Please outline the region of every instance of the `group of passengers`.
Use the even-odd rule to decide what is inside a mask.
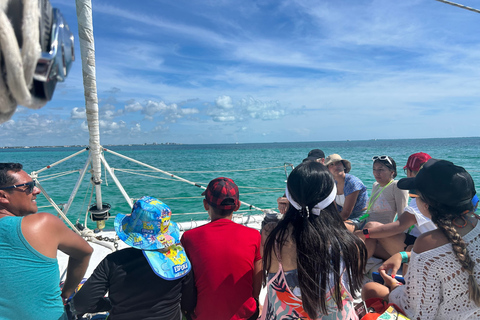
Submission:
[[[222,177],[211,180],[205,191],[203,203],[211,222],[181,234],[178,225],[171,220],[171,210],[166,204],[152,197],[144,197],[136,202],[130,214],[116,216],[115,227],[118,237],[131,247],[108,255],[71,300],[73,290],[83,276],[92,251],[88,245],[54,216],[37,212],[35,199],[39,190],[20,164],[0,163],[0,268],[7,271],[0,275],[1,292],[0,297],[0,314],[7,319],[36,319],[37,310],[49,309],[44,319],[68,319],[60,304],[67,301],[73,313],[80,317],[85,313],[109,311],[108,319],[266,319],[359,319],[356,296],[361,292],[363,300],[378,298],[391,303],[410,319],[478,319],[480,315],[479,265],[480,257],[480,225],[474,212],[476,193],[473,179],[464,169],[448,161],[433,159],[426,153],[416,153],[410,156],[405,167],[407,178],[396,181],[396,162],[389,156],[373,157],[374,182],[370,198],[362,181],[350,173],[351,163],[334,153],[326,158],[321,150],[316,149],[289,174],[284,197],[277,199],[282,218],[263,226],[261,233],[232,221],[233,213],[240,208],[239,189],[232,179]],[[57,248],[70,255],[67,277],[63,290],[51,286],[52,279],[58,277],[58,264],[54,263]],[[384,284],[366,280],[365,268],[371,256],[386,260],[378,269]],[[38,287],[41,296],[25,292],[24,288],[33,284],[18,279],[38,279],[52,273],[56,266],[57,272]],[[36,224],[45,225],[44,219],[55,226],[58,237],[52,242],[41,239],[43,230],[34,229]],[[258,302],[262,282],[267,286],[266,300]],[[396,280],[395,275],[403,266],[404,285]],[[41,265],[48,265],[47,270],[39,275]],[[407,207],[408,194],[412,199]],[[12,275],[20,271],[16,279]]]
[[[320,298],[332,304],[327,309],[322,301],[308,312],[308,319],[355,319],[359,316],[350,313],[353,307],[352,297],[358,287],[358,277],[362,278],[366,259],[373,256],[386,260],[378,269],[384,284],[369,282],[362,287],[362,298],[367,301],[377,298],[392,303],[410,319],[478,319],[480,315],[479,265],[480,257],[480,232],[474,212],[478,201],[473,180],[464,169],[448,161],[433,159],[427,154],[420,152],[411,155],[404,169],[408,177],[397,181],[393,179],[397,176],[395,160],[388,156],[373,156],[373,173],[376,181],[369,199],[365,200],[361,195],[367,190],[359,179],[348,174],[351,169],[351,163],[335,153],[324,159],[324,153],[317,149],[310,151],[316,156],[307,158],[293,172],[300,168],[313,166],[312,162],[322,163],[330,170],[337,188],[315,201],[299,200],[308,193],[303,188],[301,195],[295,194],[293,180],[288,179],[286,196],[278,199],[279,209],[284,212],[289,208],[283,220],[287,220],[290,210],[296,211],[297,216],[308,216],[307,220],[301,226],[322,222],[329,209],[337,211],[347,229],[364,242],[356,244],[360,257],[352,256],[352,250],[347,249],[351,243],[343,237],[331,236],[321,226],[313,227],[319,234],[324,235],[314,242],[306,235],[297,235],[299,225],[289,221],[290,231],[285,233],[290,236],[297,250],[296,264],[291,268],[296,270],[300,290],[295,294],[303,303],[304,308],[319,297],[314,292],[337,294]],[[300,277],[300,270],[306,270],[307,263],[312,263],[318,268],[314,274],[321,274],[320,279],[315,278],[319,286],[315,287],[313,282],[307,282],[310,290],[304,288],[300,283],[306,280],[312,281],[312,271]],[[276,249],[274,257],[263,254],[268,263],[279,265],[285,275],[291,271],[279,262],[287,252],[282,249]],[[307,261],[300,258],[300,247],[302,253],[307,252],[303,246],[315,244],[315,252],[325,258],[323,264],[310,257]],[[278,247],[288,242],[285,235],[271,232],[267,242]],[[394,277],[403,264],[404,285]],[[331,219],[326,226],[331,231],[340,226]],[[352,262],[358,263],[362,271],[359,275],[353,267]],[[270,303],[271,292],[280,289],[268,287],[268,303]],[[317,217],[312,208],[323,208]],[[338,248],[335,244],[339,238],[344,246]],[[324,252],[325,241],[329,255]],[[412,199],[407,207],[408,194]],[[280,319],[281,317],[267,317],[267,319]],[[303,177],[302,182],[306,184],[307,180]],[[310,186],[320,184],[311,182]],[[269,272],[277,269],[270,267]],[[267,303],[264,308],[271,308]]]
[[[19,163],[0,163],[0,319],[68,319],[64,304],[68,303],[74,314],[109,310],[109,320],[128,319],[254,319],[359,319],[353,300],[360,290],[364,300],[379,298],[395,304],[409,319],[480,319],[480,290],[478,286],[480,267],[480,228],[472,201],[476,196],[474,182],[465,169],[445,160],[432,159],[424,153],[412,154],[405,167],[408,177],[396,182],[396,162],[389,156],[374,156],[373,171],[376,180],[369,200],[365,185],[350,173],[351,163],[335,153],[326,158],[322,150],[316,149],[288,175],[285,197],[279,198],[279,209],[283,216],[277,223],[264,225],[263,233],[232,222],[233,213],[240,207],[238,188],[232,180],[224,177],[211,180],[205,192],[204,206],[212,222],[185,232],[182,237],[167,205],[152,197],[144,197],[136,202],[130,215],[117,215],[115,222],[117,236],[132,247],[111,254],[102,261],[72,300],[72,296],[85,273],[93,250],[84,239],[68,228],[59,218],[45,212],[37,213],[36,197],[41,192]],[[52,34],[68,28],[57,9],[55,16],[63,21],[47,30],[51,7],[47,0],[41,5],[7,6],[21,1],[2,1],[2,36],[16,57],[2,60],[0,71],[8,86],[3,86],[0,123],[13,116],[18,101],[37,108],[51,98],[56,82],[64,79],[72,59],[63,60],[60,76],[40,81],[32,86],[35,64],[28,61],[42,50],[34,37],[22,41],[20,35],[36,35],[38,40],[53,39]],[[385,285],[375,282],[363,283],[367,259],[373,256],[387,260],[378,268]],[[66,280],[60,289],[57,249],[69,255]],[[258,300],[262,279],[267,286],[267,293],[261,309]],[[59,37],[61,47],[73,47],[73,37]],[[403,265],[404,286],[393,277]],[[23,91],[9,85],[21,79]],[[42,29],[42,37],[38,37],[39,24]],[[408,191],[412,199],[407,207]],[[28,53],[20,57],[21,49]]]

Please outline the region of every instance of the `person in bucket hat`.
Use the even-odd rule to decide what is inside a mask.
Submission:
[[[106,311],[110,312],[109,318],[114,320],[123,319],[180,319],[183,312],[192,312],[196,302],[196,292],[190,262],[180,242],[180,233],[178,225],[171,220],[171,210],[167,205],[155,198],[146,196],[135,202],[131,214],[117,214],[115,221],[115,229],[119,238],[131,247],[111,253],[100,263],[91,276],[75,296],[73,300],[74,313],[79,314]],[[108,290],[109,300],[103,297]]]
[[[462,167],[455,165],[451,162],[432,158],[426,162],[415,177],[401,179],[398,183],[398,188],[406,190],[416,190],[418,209],[436,225],[436,229],[419,236],[411,252],[401,252],[394,255],[379,268],[380,273],[385,281],[386,287],[376,283],[369,283],[364,286],[362,296],[365,299],[375,296],[387,299],[401,308],[409,319],[477,319],[480,312],[480,225],[474,213],[472,199],[476,193],[474,182],[469,173]],[[391,269],[393,274],[399,269],[402,262],[408,264],[408,271],[405,277],[405,285],[400,285],[387,274]]]
[[[195,281],[198,292],[197,299],[197,304],[192,318],[197,320],[226,319],[258,319],[258,297],[260,292],[262,279],[262,268],[260,250],[260,231],[232,222],[233,212],[240,208],[239,191],[233,180],[225,177],[219,177],[209,182],[204,194],[203,204],[211,219],[210,223],[185,232],[182,237],[181,241],[192,263],[192,267],[195,275]]]
[[[351,163],[337,154],[331,154],[326,158],[325,165],[329,170],[335,180],[337,188],[337,194],[335,200],[338,210],[348,230],[353,232],[363,224],[359,219],[366,211],[368,200],[368,195],[367,188],[363,182],[356,176],[349,174],[351,167]]]

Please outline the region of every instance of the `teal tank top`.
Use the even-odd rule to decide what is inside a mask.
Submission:
[[[60,274],[57,259],[44,256],[34,249],[25,239],[21,230],[21,224],[23,217],[8,216],[0,219],[0,319],[50,320],[67,319],[60,295],[61,291],[59,285]]]

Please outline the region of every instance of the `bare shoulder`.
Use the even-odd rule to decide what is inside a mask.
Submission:
[[[413,249],[414,252],[419,253],[425,252],[441,246],[448,243],[448,240],[442,232],[438,229],[425,233],[419,236],[416,240]]]
[[[61,219],[49,213],[43,212],[39,212],[41,213],[32,214],[24,217],[24,222],[25,226],[30,227],[46,229],[57,229],[62,228],[60,229],[66,228],[68,229]]]

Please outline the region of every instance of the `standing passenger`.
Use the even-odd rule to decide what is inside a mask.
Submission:
[[[263,258],[264,268],[268,273],[267,295],[262,312],[262,320],[298,319],[358,319],[354,309],[353,297],[361,287],[367,252],[363,242],[352,233],[347,231],[334,202],[337,193],[335,183],[327,168],[322,164],[312,161],[306,161],[295,168],[290,174],[287,181],[286,195],[290,203],[290,208],[267,238]]]
[[[182,237],[181,241],[192,264],[197,291],[197,303],[194,314],[192,319],[203,320],[257,319],[258,315],[258,297],[260,292],[262,279],[262,269],[260,251],[260,234],[257,230],[232,222],[233,212],[238,210],[240,206],[238,186],[231,179],[221,177],[210,181],[206,190],[201,194],[206,197],[203,201],[204,207],[208,212],[211,222],[207,224],[185,232]]]
[[[22,169],[22,165],[18,163],[0,163],[0,315],[0,319],[39,319],[39,315],[44,319],[67,319],[63,303],[68,299],[84,276],[91,255],[93,250],[86,241],[67,227],[62,220],[52,214],[43,212],[37,213],[36,197],[40,192],[31,177]],[[57,257],[57,249],[70,256],[67,268],[67,277],[62,290],[60,288],[60,275]]]
[[[67,319],[62,300],[67,300],[83,277],[93,250],[86,241],[67,227],[60,219],[49,213],[37,213],[36,197],[40,192],[35,183],[19,163],[0,163],[0,318],[8,319]],[[0,123],[7,121],[15,112],[18,103],[37,110],[52,98],[57,81],[64,81],[70,69],[73,59],[73,37],[66,22],[58,9],[54,10],[48,0],[41,1],[0,1],[0,9],[2,16],[0,55],[2,59],[0,66]],[[57,249],[69,255],[66,281],[61,291],[59,286],[60,276],[57,258]],[[43,75],[45,61],[36,63],[44,53],[48,55],[52,52],[56,55],[49,60],[51,68],[49,73]],[[57,47],[63,50],[52,50]],[[38,77],[38,69],[42,77]],[[58,22],[52,24],[52,19]]]

